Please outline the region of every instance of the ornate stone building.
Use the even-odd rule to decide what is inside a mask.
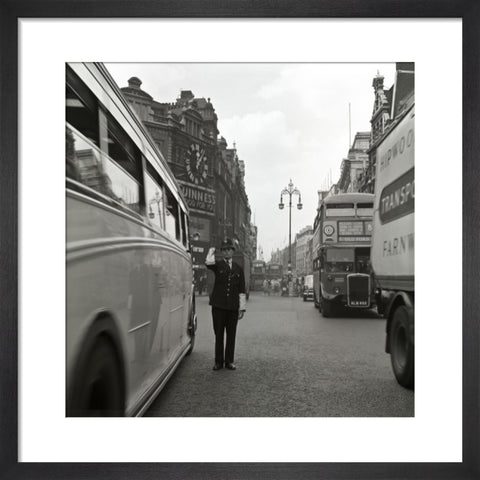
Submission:
[[[374,90],[374,100],[371,121],[371,135],[369,152],[369,158],[366,170],[360,179],[359,186],[359,191],[370,193],[374,193],[375,189],[376,157],[376,146],[378,142],[387,132],[395,118],[410,101],[413,96],[414,90],[414,63],[410,62],[396,62],[396,72],[394,84],[387,90],[384,86],[384,77],[378,73],[373,80],[372,86]]]
[[[121,88],[124,95],[150,133],[155,143],[164,156],[182,189],[190,210],[190,233],[198,234],[199,238],[192,241],[194,264],[202,267],[208,246],[217,245],[226,235],[239,241],[239,249],[250,253],[254,248],[251,243],[256,242],[256,232],[252,227],[250,219],[250,209],[244,183],[245,167],[244,162],[239,160],[235,147],[228,150],[225,138],[218,139],[217,116],[210,99],[196,98],[191,90],[182,90],[174,103],[159,102],[141,88],[142,82],[138,77],[131,77],[127,87]]]
[[[361,180],[368,165],[368,151],[370,144],[370,132],[358,132],[355,136],[354,141],[348,152],[347,158],[342,160],[340,178],[337,184],[337,193],[358,192],[360,187]]]

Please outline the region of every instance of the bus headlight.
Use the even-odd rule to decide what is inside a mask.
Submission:
[[[340,292],[340,289],[337,287],[334,288],[334,293],[337,294]]]

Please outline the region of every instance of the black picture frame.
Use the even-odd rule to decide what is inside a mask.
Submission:
[[[333,479],[480,479],[479,432],[479,331],[477,318],[479,309],[479,255],[480,185],[479,164],[475,158],[480,146],[479,124],[480,2],[473,0],[365,0],[361,1],[315,0],[287,1],[207,0],[137,0],[130,2],[115,0],[0,0],[0,140],[2,172],[0,176],[0,272],[0,316],[2,329],[0,339],[0,479],[162,479]],[[17,370],[18,262],[17,252],[18,238],[18,155],[17,138],[18,102],[18,36],[17,19],[22,18],[69,18],[73,17],[98,18],[129,17],[133,18],[156,17],[208,17],[227,18],[231,17],[364,18],[462,18],[463,24],[463,291],[463,461],[458,463],[18,463],[18,374]],[[447,93],[445,99],[439,99],[439,108],[444,110],[449,98]],[[446,277],[445,286],[439,285],[439,299],[448,289]],[[449,381],[445,379],[445,388],[449,389]]]

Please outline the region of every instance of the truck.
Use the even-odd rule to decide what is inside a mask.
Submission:
[[[395,117],[390,127],[380,139],[371,152],[376,159],[375,194],[371,256],[371,262],[377,308],[386,320],[386,339],[385,350],[390,355],[393,372],[398,383],[406,388],[414,389],[414,200],[415,194],[414,171],[414,142],[415,104],[412,96],[402,112]]]

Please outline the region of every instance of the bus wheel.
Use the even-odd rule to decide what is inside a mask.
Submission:
[[[413,317],[407,308],[403,304],[394,310],[392,321],[390,335],[390,349],[392,369],[399,384],[406,388],[413,389],[414,383],[414,346],[410,340],[410,326],[413,321]]]
[[[124,412],[124,390],[123,383],[114,348],[108,340],[102,338],[97,341],[92,350],[85,367],[79,376],[76,390],[75,391],[70,416],[79,416],[100,417],[107,416],[116,417],[123,416]]]

